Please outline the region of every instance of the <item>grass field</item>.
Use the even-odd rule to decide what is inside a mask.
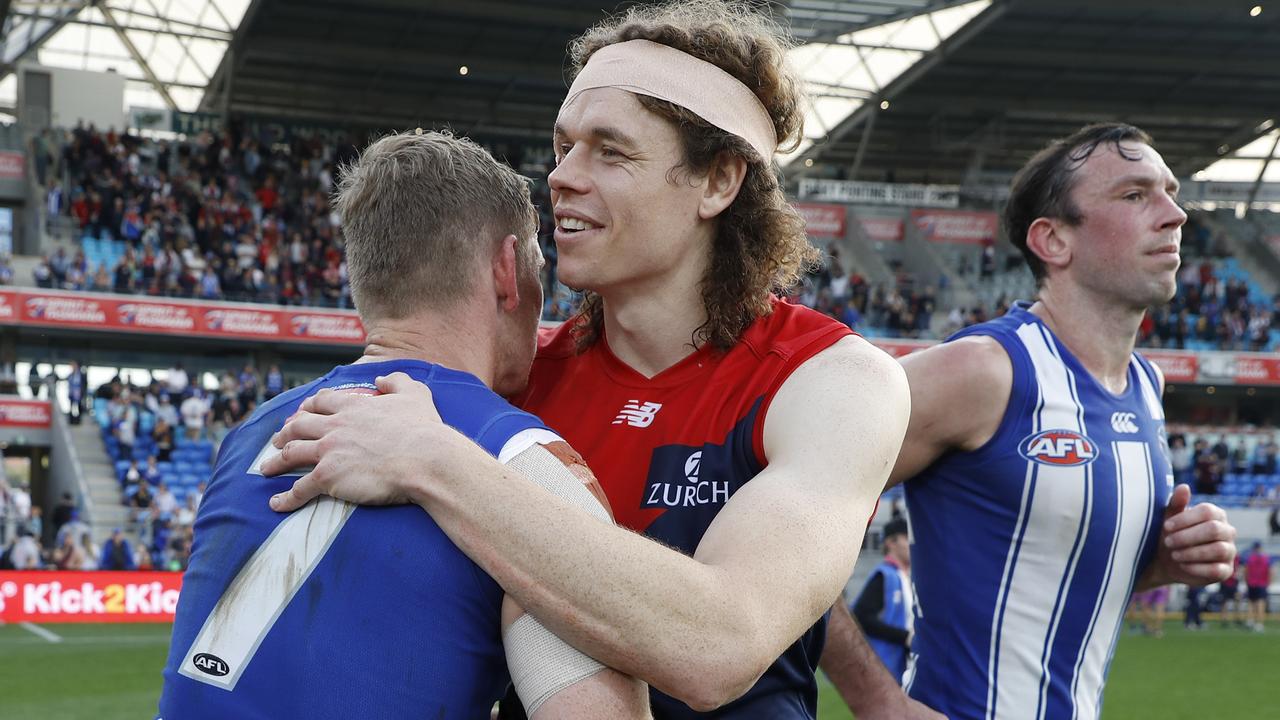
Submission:
[[[0,720],[136,720],[153,717],[168,644],[168,625],[40,625],[44,637],[20,625],[0,626]],[[1280,622],[1271,622],[1265,635],[1214,627],[1199,633],[1188,633],[1177,623],[1169,622],[1163,639],[1123,634],[1113,665],[1105,701],[1104,720],[1143,718],[1202,720],[1213,718],[1280,719]],[[824,678],[820,680],[819,720],[844,720],[852,717]]]

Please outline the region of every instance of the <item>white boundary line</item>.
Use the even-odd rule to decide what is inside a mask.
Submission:
[[[28,622],[20,622],[19,626],[51,643],[59,643],[63,641],[62,637],[38,625]]]

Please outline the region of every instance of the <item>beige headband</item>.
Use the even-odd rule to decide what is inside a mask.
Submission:
[[[771,163],[777,144],[774,126],[767,111],[756,95],[745,85],[721,68],[669,46],[647,40],[637,39],[607,46],[593,53],[571,86],[562,107],[566,107],[583,91],[596,88],[613,87],[667,101],[689,110],[710,124],[747,141],[766,163]]]

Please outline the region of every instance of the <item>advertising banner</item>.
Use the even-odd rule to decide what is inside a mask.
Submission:
[[[986,241],[995,239],[998,233],[998,217],[995,213],[953,210],[926,210],[916,209],[911,211],[911,219],[914,226],[921,232],[923,239],[930,242],[980,244]]]
[[[0,571],[0,620],[6,623],[25,622],[48,623],[86,622],[173,622],[183,575],[175,572],[114,572]]]
[[[846,208],[841,205],[830,205],[810,203],[794,203],[793,206],[806,221],[806,234],[815,237],[828,237],[837,238],[845,236]]]
[[[361,345],[366,337],[356,312],[307,308],[282,308],[277,306],[179,300],[39,290],[2,290],[0,294],[0,324],[43,326],[218,338]]]

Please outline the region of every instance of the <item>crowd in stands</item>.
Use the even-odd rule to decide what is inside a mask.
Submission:
[[[806,305],[835,318],[864,334],[911,338],[932,337],[930,330],[938,302],[936,289],[930,286],[920,287],[915,275],[894,264],[895,278],[893,285],[872,285],[859,273],[846,271],[837,248],[833,248],[822,265],[805,276],[790,298],[794,302]]]
[[[223,373],[215,389],[199,388],[179,362],[169,369],[164,381],[156,380],[141,388],[117,378],[93,390],[91,413],[72,400],[68,414],[70,422],[77,425],[86,414],[97,425],[119,484],[121,501],[128,510],[128,526],[117,528],[101,547],[94,545],[88,525],[79,520],[79,510],[68,493],[54,512],[53,525],[46,534],[38,504],[33,508],[27,488],[0,484],[0,517],[9,517],[12,539],[0,534],[0,546],[6,546],[4,565],[22,569],[185,569],[190,554],[193,524],[220,441],[262,403],[287,389],[282,371],[274,364],[263,374],[250,365]]]
[[[1280,296],[1272,297],[1269,302],[1259,302],[1251,297],[1251,291],[1246,281],[1238,277],[1224,279],[1219,276],[1221,266],[1208,260],[1186,263],[1180,272],[1178,294],[1169,305],[1148,314],[1140,330],[1140,342],[1143,346],[1173,348],[1266,351],[1274,347],[1273,332],[1280,330]]]
[[[1280,434],[1272,430],[1262,430],[1244,434],[1190,430],[1172,432],[1169,436],[1170,459],[1177,482],[1189,484],[1196,493],[1204,495],[1220,495],[1236,498],[1251,506],[1280,508]]]
[[[203,133],[187,141],[156,140],[80,126],[63,134],[49,129],[33,146],[48,194],[49,217],[69,216],[74,222],[82,245],[72,253],[59,248],[35,269],[35,282],[40,287],[176,297],[344,307],[351,305],[338,218],[329,205],[337,167],[355,155],[355,146],[295,138],[288,144],[270,143],[233,131],[219,135]]]
[[[223,134],[204,133],[187,140],[158,140],[79,126],[69,131],[48,130],[32,144],[38,171],[47,190],[50,217],[70,217],[83,241],[76,250],[57,249],[36,266],[34,280],[39,287],[299,305],[351,306],[339,216],[330,207],[330,196],[343,163],[356,157],[355,145],[299,138],[283,143],[256,138],[234,128]],[[1280,298],[1260,298],[1207,225],[1193,216],[1184,228],[1184,262],[1175,301],[1149,315],[1140,332],[1140,346],[1198,349],[1271,350],[1280,345]],[[895,265],[893,282],[871,285],[858,273],[847,273],[836,252],[797,288],[793,299],[820,310],[871,336],[934,338],[1002,314],[1015,298],[1002,297],[989,307],[939,308],[939,291]],[[532,194],[540,216],[539,238],[546,258],[544,319],[562,320],[572,316],[580,296],[557,281],[550,196],[545,176],[533,171]],[[1017,255],[1005,255],[1003,270],[992,241],[976,257],[961,254],[957,272],[983,284],[998,272],[1025,272]],[[0,265],[0,284],[13,272]],[[936,313],[945,312],[945,322],[934,324]]]

